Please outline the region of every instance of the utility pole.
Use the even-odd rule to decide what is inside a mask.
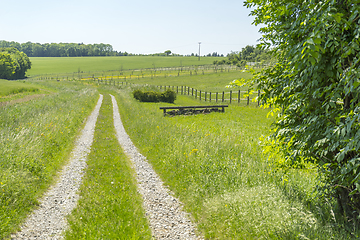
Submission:
[[[200,62],[200,48],[201,42],[199,42],[199,52],[198,59]]]

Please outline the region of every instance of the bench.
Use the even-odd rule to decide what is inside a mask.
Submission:
[[[165,111],[170,110],[178,110],[195,109],[202,109],[207,110],[205,109],[218,110],[220,108],[222,109],[221,112],[225,112],[225,107],[228,107],[228,105],[209,105],[205,106],[180,106],[164,107],[160,107],[161,110],[163,110],[164,116],[165,116],[167,112]]]

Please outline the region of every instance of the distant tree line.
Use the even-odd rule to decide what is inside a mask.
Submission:
[[[0,79],[16,79],[25,78],[25,72],[29,69],[31,68],[31,63],[28,57],[24,52],[20,52],[18,49],[14,48],[0,48]]]
[[[70,43],[46,43],[44,44],[28,42],[24,43],[12,42],[1,40],[0,43],[0,48],[15,48],[24,53],[29,57],[69,57],[92,56],[125,56],[130,55],[126,52],[120,52],[114,51],[112,45],[103,43],[97,44]]]
[[[223,54],[219,54],[216,52],[211,53],[213,54],[210,53],[205,56],[210,57],[224,57],[224,55]]]
[[[272,55],[269,54],[269,50],[265,50],[258,47],[248,45],[240,51],[234,52],[232,52],[227,55],[227,59],[219,60],[215,60],[213,63],[216,65],[228,64],[229,65],[236,65],[240,67],[244,67],[247,63],[251,62],[256,63],[268,61],[272,61],[273,59]]]
[[[34,43],[30,42],[22,43],[11,41],[0,40],[0,48],[15,48],[21,52],[23,52],[29,57],[72,57],[95,56],[171,56],[193,56],[197,57],[199,55],[195,53],[188,55],[183,55],[174,53],[167,49],[164,53],[142,54],[134,54],[126,52],[117,51],[113,49],[112,45],[103,43],[97,44],[70,43]],[[224,55],[213,52],[203,56],[205,57],[224,57]]]

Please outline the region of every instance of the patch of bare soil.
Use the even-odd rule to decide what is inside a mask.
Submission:
[[[33,95],[28,95],[22,98],[12,100],[4,102],[0,102],[0,107],[6,106],[7,105],[11,105],[15,104],[29,101],[37,98],[43,97],[47,94],[35,94]]]

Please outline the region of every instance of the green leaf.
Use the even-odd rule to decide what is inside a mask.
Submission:
[[[338,13],[333,16],[337,22],[338,23],[342,22],[341,21],[341,17],[344,15],[340,13]]]

